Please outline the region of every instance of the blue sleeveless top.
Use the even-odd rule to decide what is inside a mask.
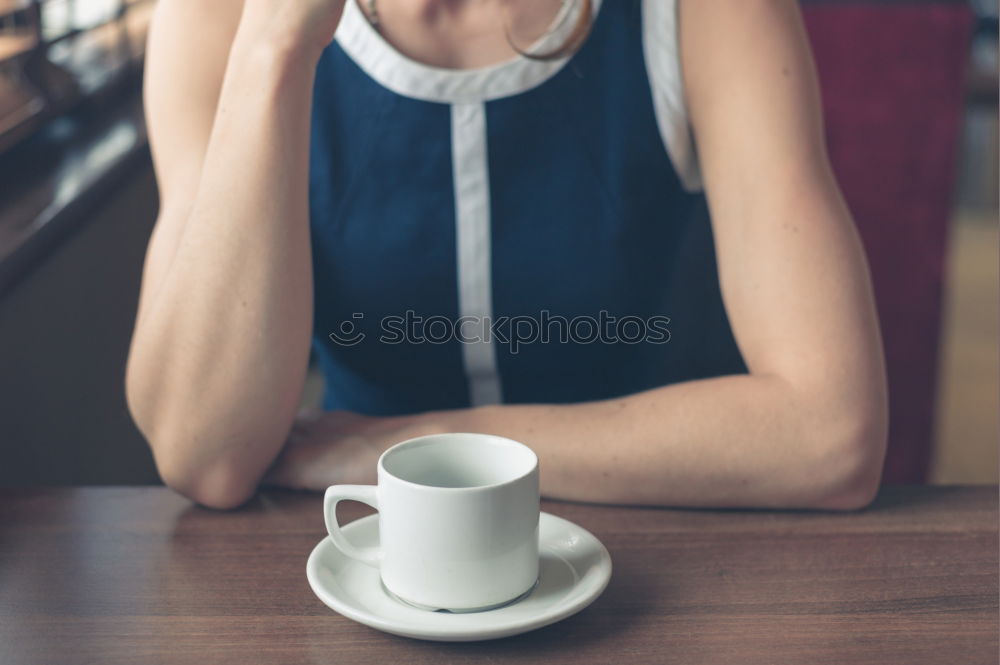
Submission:
[[[491,67],[469,70],[437,69],[408,59],[385,42],[352,0],[348,1],[334,41],[324,52],[316,73],[311,135],[310,206],[315,293],[314,348],[326,380],[323,408],[386,415],[496,403],[567,403],[615,397],[684,380],[746,371],[721,305],[710,231],[684,99],[677,42],[675,0],[594,0],[594,25],[581,50],[569,57],[547,62],[521,57]],[[545,36],[532,47],[542,53],[566,41],[581,3],[567,3]]]

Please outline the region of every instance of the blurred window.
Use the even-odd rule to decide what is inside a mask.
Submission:
[[[155,0],[0,0],[0,153],[32,133],[43,121],[68,112],[136,77],[140,69],[150,17]]]

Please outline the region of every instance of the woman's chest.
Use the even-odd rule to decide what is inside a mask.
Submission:
[[[426,314],[464,316],[470,290],[491,298],[491,314],[534,315],[545,309],[565,315],[596,315],[598,310],[624,310],[637,313],[658,308],[658,297],[668,277],[671,252],[692,200],[679,185],[652,127],[643,137],[641,124],[594,128],[600,119],[567,118],[561,104],[515,105],[500,103],[473,110],[427,104],[403,112],[391,102],[373,100],[372,121],[356,126],[354,133],[314,134],[314,141],[324,141],[323,150],[314,147],[311,193],[314,266],[320,314],[327,306],[336,319],[351,311],[376,309],[386,315],[416,310]]]

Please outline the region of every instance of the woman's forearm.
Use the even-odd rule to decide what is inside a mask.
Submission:
[[[315,62],[310,54],[260,39],[242,25],[233,45],[196,195],[168,267],[138,319],[129,360],[128,383],[129,400],[138,424],[150,441],[163,478],[178,489],[208,504],[232,505],[249,496],[282,445],[297,408],[307,366],[312,320],[312,285],[308,214],[309,123]]]
[[[604,503],[709,507],[761,507],[849,509],[867,505],[877,487],[881,466],[879,437],[884,437],[884,419],[877,413],[834,413],[826,407],[823,398],[803,395],[779,377],[738,375],[681,383],[618,399],[571,405],[504,405],[426,414],[420,418],[441,430],[489,432],[523,441],[539,454],[543,495],[553,498]]]

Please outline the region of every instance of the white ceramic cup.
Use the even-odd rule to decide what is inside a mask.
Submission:
[[[538,462],[535,453],[522,443],[498,436],[469,433],[452,433],[419,437],[398,443],[380,455],[377,468],[378,486],[338,485],[327,488],[324,504],[325,520],[331,539],[344,554],[379,569],[383,585],[395,596],[413,605],[429,610],[478,611],[503,605],[531,591],[538,578],[539,550],[539,495]],[[361,501],[379,510],[379,548],[356,549],[344,536],[336,519],[336,504],[343,500]]]

